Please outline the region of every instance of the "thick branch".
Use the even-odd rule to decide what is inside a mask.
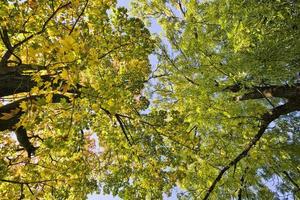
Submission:
[[[30,91],[34,86],[38,86],[36,82],[32,80],[32,76],[28,75],[24,75],[17,73],[11,73],[4,75],[0,76],[0,97],[3,97],[23,92],[30,92]],[[65,80],[59,80],[55,83],[53,83],[53,81],[55,77],[50,75],[44,75],[40,77],[44,83],[45,81],[51,82],[51,87],[57,89],[59,89],[64,83],[65,85]],[[77,84],[76,89],[72,89],[68,90],[69,93],[78,94],[80,93],[77,89],[82,87],[81,85]]]
[[[8,50],[12,51],[13,48],[10,42],[7,29],[3,28],[2,32],[0,32],[0,35],[3,42],[5,46]]]
[[[275,85],[260,87],[256,87],[252,88],[250,92],[236,98],[236,100],[244,100],[257,99],[274,97],[290,99],[292,98],[299,97],[300,95],[300,84],[295,84],[297,85],[288,86],[290,85]]]
[[[34,147],[32,143],[31,143],[29,139],[30,139],[27,134],[27,133],[26,129],[22,126],[18,128],[15,131],[16,136],[18,141],[20,145],[21,146],[25,149],[27,153],[29,158],[30,158],[32,154],[33,156],[35,153],[35,149],[36,151],[37,147]]]
[[[282,115],[285,115],[291,112],[298,111],[300,111],[300,99],[296,99],[283,105],[282,105],[275,108],[270,112],[266,113],[262,116],[262,120],[261,124],[257,133],[252,139],[243,151],[224,167],[219,173],[207,191],[206,196],[202,199],[207,200],[216,186],[218,182],[222,179],[223,175],[233,166],[234,166],[242,159],[247,156],[249,152],[257,143],[263,135],[265,132],[269,124],[273,121],[278,118]]]
[[[11,130],[13,130],[13,126],[19,122],[20,115],[21,116],[24,112],[20,109],[19,108],[20,104],[24,101],[28,101],[32,99],[34,97],[29,97],[27,98],[18,100],[0,107],[0,131]],[[14,109],[15,110],[18,109],[20,110],[18,111],[20,112],[15,113],[15,115],[9,119],[5,120],[6,119],[1,119],[4,115],[4,113],[12,113]]]
[[[33,88],[36,84],[35,82],[31,80],[31,76],[27,75],[21,75],[17,73],[11,73],[13,74],[8,74],[0,76],[0,97],[8,96],[11,95],[23,92],[29,92],[31,88]]]
[[[24,101],[32,101],[38,98],[40,98],[44,96],[42,95],[35,95],[37,96],[32,96],[18,100],[0,107],[0,131],[10,130],[14,130],[14,125],[16,125],[19,121],[20,116],[25,113],[19,108],[19,105]],[[70,102],[69,98],[67,96],[59,94],[54,94],[53,97],[52,101],[55,103],[56,102],[60,102],[61,99],[65,99],[69,102]],[[18,109],[19,109],[19,111],[13,114],[15,115],[6,120],[1,118],[6,115],[3,113],[11,113]]]
[[[18,100],[4,106],[0,107],[0,118],[6,115],[3,114],[6,113],[10,113],[12,114],[11,118],[7,119],[0,119],[0,131],[10,130],[14,130],[18,141],[20,145],[21,146],[25,149],[28,155],[29,158],[30,156],[35,154],[35,149],[36,151],[37,147],[34,147],[32,143],[30,141],[26,129],[22,126],[21,126],[17,128],[15,126],[20,120],[21,115],[25,113],[19,108],[20,104],[24,101],[31,101],[36,99],[39,97],[43,97],[41,96],[32,96],[22,99]],[[69,98],[63,95],[58,94],[54,94],[53,97],[53,102],[58,102],[63,98],[68,100],[69,102]]]

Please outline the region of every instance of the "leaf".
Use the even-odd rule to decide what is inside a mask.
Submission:
[[[53,93],[50,93],[46,95],[46,103],[52,103]]]
[[[67,80],[69,79],[69,74],[67,70],[65,69],[63,69],[60,75],[62,79]]]
[[[21,111],[26,111],[28,109],[27,102],[26,101],[22,101],[20,104],[20,106],[19,107],[23,110]]]
[[[38,94],[40,89],[36,86],[32,88],[31,91],[32,94]]]

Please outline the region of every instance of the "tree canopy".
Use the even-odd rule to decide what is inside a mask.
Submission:
[[[300,82],[300,5],[298,1],[290,0],[264,1],[216,0],[208,1],[186,0],[133,0],[131,16],[124,7],[118,8],[114,0],[9,1],[0,2],[0,95],[1,99],[0,112],[0,194],[3,199],[86,199],[88,194],[101,190],[124,199],[162,199],[164,194],[170,195],[174,187],[179,188],[177,197],[181,199],[264,199],[299,198],[300,192]],[[145,25],[156,20],[163,31],[160,35],[151,34]],[[155,66],[150,66],[149,57],[153,53],[159,58]]]

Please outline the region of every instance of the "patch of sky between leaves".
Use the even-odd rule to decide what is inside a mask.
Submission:
[[[162,30],[161,28],[155,19],[151,18],[149,22],[150,22],[147,28],[148,28],[151,33],[155,36],[161,35],[163,39],[162,38],[162,43],[166,46],[166,50],[170,53],[171,47],[166,38],[162,36]],[[157,68],[158,61],[158,57],[154,53],[150,55],[149,54],[149,59],[151,67],[152,73],[150,76],[152,76],[155,72]],[[144,95],[147,93],[148,93],[154,89],[153,87],[157,82],[156,78],[149,80],[149,83],[151,83],[147,85],[142,92],[142,95]],[[130,1],[131,0],[118,0],[117,6],[120,7],[124,7],[128,9],[130,12],[132,4],[131,6]],[[148,96],[150,103],[151,104],[156,97],[157,99],[157,95],[155,94]],[[148,109],[141,111],[140,114],[148,114],[150,111],[149,107]],[[130,17],[130,13],[129,11],[129,15]]]

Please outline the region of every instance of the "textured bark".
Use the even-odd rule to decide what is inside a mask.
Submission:
[[[36,84],[35,82],[31,80],[31,76],[18,74],[19,73],[9,73],[11,74],[2,75],[0,78],[0,97],[8,96],[11,95],[23,92],[29,92],[31,88],[33,88]]]
[[[1,107],[0,108],[0,131],[11,130],[15,129],[14,128],[14,125],[19,122],[20,115],[21,116],[24,112],[20,109],[21,110],[17,113],[15,113],[15,114],[12,118],[5,120],[6,119],[1,119],[4,115],[4,113],[10,113],[14,110],[18,109],[22,101],[28,101],[35,97],[31,97],[29,98],[21,99],[5,105]]]
[[[36,82],[32,80],[32,76],[28,75],[24,75],[17,73],[11,73],[4,75],[0,76],[0,97],[3,97],[12,95],[24,92],[30,92],[30,91],[33,87],[38,86]],[[43,75],[45,76],[41,76],[42,81],[45,82],[47,81],[51,83],[51,88],[59,90],[59,87],[66,83],[66,81],[64,80],[58,80],[57,83],[53,83],[53,81],[54,77],[49,75]],[[82,86],[78,84],[76,86],[77,89],[71,89],[67,91],[68,93],[79,94],[78,88],[82,88]]]
[[[27,133],[26,129],[22,126],[18,128],[15,131],[16,136],[18,141],[20,145],[21,146],[26,150],[28,157],[30,157],[35,154],[35,149],[36,151],[37,147],[34,147],[32,143],[31,143],[27,134]]]

